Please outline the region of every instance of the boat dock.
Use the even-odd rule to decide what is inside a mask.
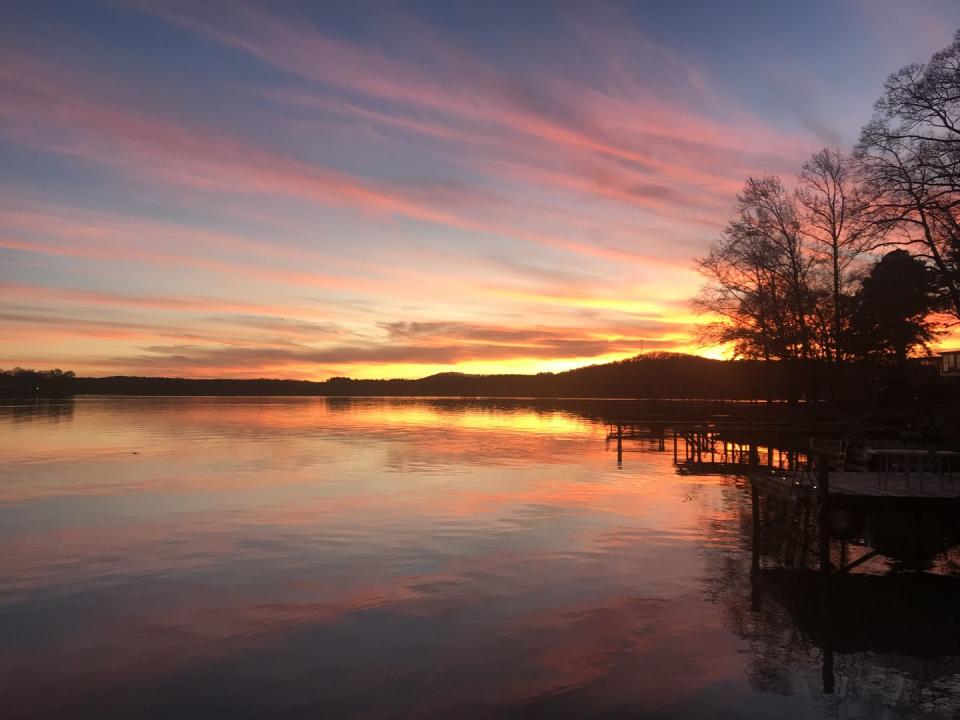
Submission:
[[[940,474],[916,472],[854,472],[830,471],[826,476],[826,490],[829,495],[855,498],[960,500],[960,475],[953,473]],[[780,471],[757,469],[749,473],[750,482],[763,492],[783,497],[816,496],[821,494],[823,480],[810,470]]]
[[[799,427],[788,422],[763,419],[729,418],[695,419],[652,416],[644,418],[605,418],[608,443],[616,442],[618,466],[622,467],[625,440],[648,440],[656,443],[657,450],[664,451],[670,441],[675,464],[688,474],[736,474],[746,472],[749,467],[759,465],[774,468],[791,470],[808,465],[807,436],[835,432],[828,429]]]
[[[836,425],[772,421],[766,418],[645,418],[612,418],[606,421],[608,450],[616,443],[618,467],[622,469],[625,440],[647,452],[672,452],[678,475],[728,475],[737,490],[749,492],[750,503],[744,530],[750,533],[751,611],[759,612],[766,601],[775,601],[794,616],[822,651],[822,689],[832,694],[836,686],[835,653],[870,651],[910,652],[921,656],[932,648],[955,652],[957,619],[953,610],[960,588],[959,580],[933,573],[936,567],[957,562],[960,539],[960,453],[889,428],[858,426],[855,431]]]

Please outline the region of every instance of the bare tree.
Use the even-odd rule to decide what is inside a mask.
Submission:
[[[796,204],[777,177],[750,177],[738,197],[735,215],[708,255],[699,261],[698,268],[706,281],[693,305],[701,311],[720,315],[722,319],[707,326],[703,333],[704,339],[716,342],[732,342],[737,356],[767,359],[811,359],[811,349],[808,311],[810,307],[808,281],[811,260],[804,251]]]
[[[936,269],[941,290],[948,296],[952,314],[960,320],[960,156],[960,35],[959,31],[952,44],[934,55],[928,63],[905,66],[886,81],[884,94],[875,105],[873,118],[863,130],[857,149],[857,155],[872,190],[877,194],[876,221],[895,231],[894,239],[904,244],[916,244],[923,248],[922,255]]]
[[[839,370],[846,357],[877,357],[869,332],[865,332],[861,263],[885,244],[920,246],[919,258],[935,270],[939,291],[948,299],[952,314],[960,321],[960,32],[952,44],[925,64],[908,66],[891,76],[852,157],[828,148],[813,155],[800,170],[797,189],[789,193],[776,176],[749,177],[738,198],[733,219],[698,267],[706,282],[693,302],[699,310],[719,315],[719,320],[704,327],[703,340],[732,343],[738,356],[774,360],[801,360],[810,370],[811,391],[816,377],[815,362],[826,359]],[[913,345],[900,343],[896,350],[901,361]],[[858,332],[852,332],[854,307],[860,308]],[[928,307],[934,310],[940,306],[933,300]],[[871,290],[871,302],[881,296]]]
[[[817,302],[813,313],[826,360],[842,364],[844,356],[844,338],[849,324],[850,302],[856,280],[855,267],[873,247],[882,234],[882,227],[872,220],[872,198],[857,179],[857,167],[851,158],[836,150],[824,149],[809,157],[798,175],[797,199],[802,208],[801,232],[811,241],[811,248],[818,266],[824,269],[829,290],[821,295],[824,302]]]
[[[776,249],[762,237],[745,231],[742,225],[731,222],[719,241],[715,243],[707,256],[698,261],[698,270],[706,281],[693,303],[698,311],[721,317],[701,329],[701,340],[712,343],[732,343],[736,357],[770,360],[784,358],[785,346],[780,340],[785,335],[782,311],[784,302],[776,271],[779,262]]]
[[[779,178],[775,176],[764,176],[759,178],[748,177],[744,190],[738,198],[738,221],[749,232],[765,240],[774,250],[774,257],[777,262],[776,273],[785,293],[786,311],[790,329],[787,337],[791,342],[793,356],[805,360],[812,359],[811,335],[808,318],[810,304],[808,281],[812,264],[810,255],[805,251],[798,208],[793,196],[785,190]]]

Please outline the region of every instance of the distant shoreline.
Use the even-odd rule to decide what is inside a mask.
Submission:
[[[336,377],[321,381],[281,379],[203,379],[135,376],[79,377],[68,371],[16,371],[4,374],[0,396],[60,397],[70,395],[187,396],[218,396],[387,397],[568,400],[756,401],[801,403],[805,400],[827,400],[833,387],[841,388],[850,407],[867,407],[894,395],[899,401],[922,396],[941,401],[955,395],[954,384],[939,376],[936,366],[918,361],[907,368],[878,364],[861,363],[844,366],[842,378],[801,363],[783,361],[768,363],[756,360],[714,360],[697,356],[658,353],[638,356],[627,360],[584,367],[557,373],[482,375],[443,373],[417,379],[387,379],[373,380]]]
[[[681,403],[721,405],[726,404],[751,405],[766,404],[787,405],[790,401],[783,399],[777,399],[770,401],[753,398],[688,398],[581,396],[534,396],[504,395],[418,395],[406,394],[382,395],[368,394],[346,395],[300,394],[223,393],[163,394],[136,393],[79,392],[72,395],[60,397],[40,397],[50,400],[80,397],[91,398],[145,398],[152,397],[175,398],[210,398],[215,397],[238,398],[320,398],[338,400],[374,399],[491,401],[542,402],[556,401],[567,402],[655,403],[677,404]],[[21,396],[0,399],[35,399]]]

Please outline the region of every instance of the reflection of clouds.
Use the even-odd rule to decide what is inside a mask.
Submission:
[[[609,476],[610,462],[594,422],[572,413],[496,401],[487,406],[476,401],[332,400],[333,413],[324,399],[140,398],[82,398],[69,432],[25,432],[10,439],[17,449],[9,481],[0,490],[1,512],[10,517],[44,513],[44,525],[33,528],[18,521],[4,566],[21,580],[31,576],[33,587],[64,573],[98,574],[104,557],[111,572],[130,573],[132,561],[156,563],[156,569],[196,565],[228,551],[229,543],[215,531],[254,533],[262,538],[283,528],[301,537],[337,543],[344,537],[373,548],[388,536],[415,543],[417,532],[431,532],[442,538],[449,529],[466,538],[536,525],[537,507],[575,513],[584,506],[635,517],[649,512],[628,482]],[[105,522],[88,528],[84,518],[103,514]],[[59,543],[45,542],[51,524],[57,528]],[[190,541],[195,532],[195,553],[181,554]],[[112,556],[110,547],[126,547],[130,552]],[[319,522],[332,529],[328,534],[316,527]],[[164,543],[165,523],[172,523]]]
[[[19,663],[10,699],[22,707],[68,712],[77,707],[90,687],[99,687],[104,697],[124,700],[136,689],[133,707],[166,708],[179,700],[162,689],[171,684],[186,692],[202,680],[248,677],[250,682],[231,684],[230,696],[241,698],[248,712],[263,707],[282,709],[287,704],[349,702],[350,716],[384,716],[390,712],[423,718],[457,705],[508,707],[581,691],[595,707],[614,706],[631,698],[637,688],[627,682],[627,674],[643,667],[623,667],[640,644],[649,645],[670,631],[670,613],[663,603],[613,598],[588,610],[571,607],[519,617],[506,635],[493,634],[498,608],[469,607],[471,618],[449,614],[428,616],[406,611],[403,602],[389,609],[378,607],[376,593],[340,607],[319,603],[282,603],[218,606],[210,592],[196,587],[188,608],[167,595],[162,584],[150,587],[164,603],[148,603],[149,614],[139,618],[87,613],[83,626],[67,628],[60,640],[70,646],[92,646],[100,650],[78,666],[70,653],[53,658],[43,671],[43,683],[56,685],[58,693],[41,693],[30,664]],[[195,712],[217,702],[219,681],[194,698]],[[547,653],[543,646],[560,634],[566,641]],[[261,694],[267,687],[284,687],[283,697]],[[412,655],[407,644],[413,637],[422,638]],[[109,717],[116,708],[107,702],[103,709]],[[659,692],[667,696],[671,687],[661,683]],[[209,610],[196,611],[197,603],[208,604]],[[606,679],[616,673],[619,687]]]
[[[428,718],[453,707],[498,709],[534,704],[549,707],[560,695],[570,699],[566,714],[579,715],[575,708],[613,709],[627,705],[643,711],[730,676],[736,648],[703,619],[696,595],[671,599],[610,594],[600,561],[572,589],[565,572],[570,564],[552,557],[488,555],[461,559],[457,569],[395,578],[390,582],[364,581],[362,572],[353,572],[345,586],[334,576],[319,573],[314,581],[274,583],[255,571],[237,579],[219,574],[156,575],[113,586],[86,588],[90,602],[81,605],[49,603],[21,624],[24,638],[31,638],[37,624],[68,610],[75,621],[50,643],[72,652],[47,652],[42,677],[60,691],[34,698],[36,669],[28,662],[11,663],[13,699],[55,712],[76,707],[90,687],[98,687],[102,698],[123,698],[136,687],[136,702],[163,709],[179,699],[161,691],[169,683],[186,695],[212,676],[220,679],[194,700],[200,710],[218,701],[221,681],[231,683],[229,697],[241,697],[247,711],[260,707],[283,708],[285,704],[345,702],[350,716],[382,716],[388,712]],[[262,689],[284,687],[283,699]]]
[[[68,423],[73,419],[74,409],[74,398],[64,398],[62,399],[30,399],[0,400],[0,427],[7,423],[28,423],[36,421],[48,423]]]
[[[47,462],[17,463],[12,483],[4,483],[0,518],[5,552],[0,558],[0,623],[9,639],[0,650],[0,682],[14,691],[13,702],[61,717],[96,692],[107,704],[103,717],[134,716],[149,707],[170,715],[189,697],[194,714],[249,714],[269,705],[274,715],[302,714],[304,707],[340,708],[344,717],[471,715],[575,717],[598,714],[684,717],[761,716],[789,705],[799,717],[819,713],[831,700],[818,691],[819,661],[782,607],[772,602],[750,610],[748,498],[739,480],[677,476],[669,453],[637,452],[620,472],[588,407],[500,401],[281,398],[80,398],[68,429],[25,423],[21,451],[47,453]],[[902,703],[909,692],[941,692],[954,681],[947,665],[922,683],[914,666],[863,654],[838,658],[838,686],[880,718],[883,702]],[[903,687],[901,695],[870,685],[871,676]],[[118,450],[125,441],[141,449],[136,457]],[[58,693],[40,693],[41,682]]]

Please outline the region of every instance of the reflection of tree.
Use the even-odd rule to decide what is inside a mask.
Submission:
[[[72,420],[74,411],[74,398],[64,398],[51,400],[42,399],[36,400],[12,400],[0,402],[0,422],[6,421],[11,422],[22,422],[36,420],[44,420],[57,422]]]
[[[793,631],[786,611],[772,603],[761,604],[755,608],[750,578],[750,546],[752,534],[749,491],[744,481],[732,479],[721,487],[723,513],[711,518],[703,524],[707,539],[734,533],[738,541],[722,545],[707,543],[708,564],[707,591],[710,600],[723,608],[726,626],[748,643],[748,674],[751,685],[754,689],[787,695],[792,694],[795,679],[790,671],[790,659],[802,650],[797,633]]]
[[[711,601],[722,607],[726,626],[747,643],[747,675],[754,690],[785,695],[808,693],[835,717],[904,718],[920,717],[955,718],[960,712],[960,576],[960,553],[955,548],[938,553],[932,565],[936,573],[912,573],[825,575],[809,570],[771,567],[751,572],[752,519],[749,490],[742,480],[729,479],[721,489],[724,512],[713,515],[702,524],[707,562],[706,592]],[[782,532],[763,535],[772,555],[784,549]],[[718,543],[715,537],[736,536],[737,542]],[[782,524],[785,516],[771,514],[773,520]]]

